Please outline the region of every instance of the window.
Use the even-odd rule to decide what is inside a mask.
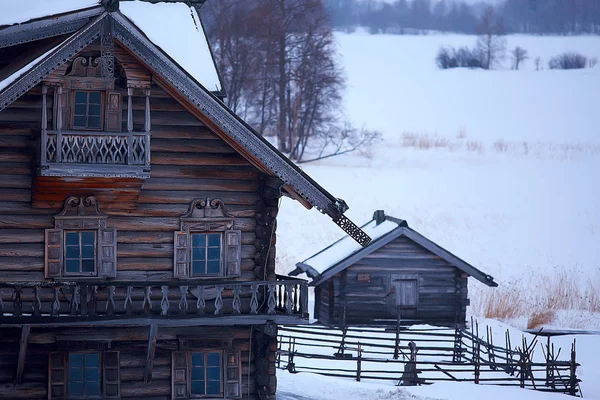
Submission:
[[[68,392],[69,398],[96,398],[100,396],[100,355],[97,353],[69,353],[68,362]]]
[[[181,279],[204,277],[236,277],[241,275],[241,258],[242,254],[241,231],[233,229],[235,220],[226,211],[223,202],[218,199],[194,199],[187,212],[180,219],[180,231],[174,232],[174,277]]]
[[[102,128],[103,114],[103,93],[99,91],[79,91],[77,90],[73,92],[74,97],[73,112],[73,129],[86,129],[101,130]]]
[[[48,398],[52,400],[77,399],[120,399],[120,384],[119,351],[96,351],[86,352],[75,351],[73,352],[51,352],[49,358],[49,393]]]
[[[65,231],[65,274],[94,275],[96,267],[96,232],[92,231]]]
[[[93,196],[80,198],[71,197],[66,200],[62,212],[54,217],[55,223],[55,229],[45,229],[45,278],[76,277],[74,276],[87,277],[95,276],[109,278],[116,277],[117,262],[116,229],[107,227],[107,216],[100,212],[98,202]]]
[[[193,352],[191,355],[191,363],[190,367],[191,371],[191,396],[204,396],[215,395],[222,396],[222,379],[221,352],[204,352],[206,353]]]
[[[236,398],[241,397],[241,374],[240,353],[236,351],[215,349],[203,350],[180,351],[172,352],[172,381],[173,399],[215,398],[219,397]]]
[[[221,269],[221,233],[195,233],[190,236],[192,236],[192,276],[201,275],[220,275]]]

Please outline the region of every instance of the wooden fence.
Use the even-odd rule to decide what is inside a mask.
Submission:
[[[519,344],[513,344],[507,330],[503,346],[494,344],[492,329],[486,327],[485,338],[480,337],[478,324],[473,324],[472,330],[441,328],[388,330],[373,328],[353,328],[338,330],[317,325],[295,326],[283,326],[279,328],[277,367],[294,372],[309,372],[338,377],[397,381],[399,385],[425,384],[440,381],[454,381],[517,387],[582,396],[576,372],[577,368],[575,340],[572,345],[570,355],[567,359],[560,359],[561,350],[554,347],[549,338],[542,344],[538,335],[528,341],[524,335]],[[542,357],[534,352],[541,347]]]

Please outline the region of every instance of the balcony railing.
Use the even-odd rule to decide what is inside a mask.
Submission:
[[[0,283],[0,324],[29,324],[110,321],[134,324],[136,319],[169,320],[200,320],[229,318],[231,323],[237,316],[268,320],[277,320],[283,316],[286,321],[308,319],[308,290],[307,281],[284,277],[278,277],[277,281],[252,281],[248,282],[195,280],[176,282],[105,282],[101,283],[67,282],[22,282]]]
[[[64,176],[79,175],[79,173],[102,176],[107,175],[119,175],[134,176],[147,174],[150,167],[150,132],[94,132],[56,131],[48,130],[42,132],[41,164],[42,170],[42,175],[55,175]]]

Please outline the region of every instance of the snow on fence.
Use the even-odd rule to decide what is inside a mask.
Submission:
[[[575,340],[572,345],[570,356],[567,360],[560,360],[561,350],[553,347],[549,335],[545,344],[541,343],[538,334],[528,341],[524,335],[518,345],[511,343],[510,333],[506,330],[504,347],[494,344],[492,329],[486,326],[485,338],[480,337],[478,324],[472,324],[472,330],[429,327],[388,329],[380,328],[350,328],[338,330],[317,325],[291,326],[280,326],[278,338],[277,367],[292,372],[310,372],[328,376],[360,379],[390,380],[397,381],[399,385],[427,384],[438,381],[453,381],[521,387],[541,391],[562,393],[582,396],[576,372],[577,368]],[[541,347],[541,352],[534,352]]]

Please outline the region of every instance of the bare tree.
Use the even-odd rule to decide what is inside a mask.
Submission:
[[[520,66],[520,65],[524,63],[524,61],[528,59],[528,54],[527,50],[524,49],[519,46],[516,46],[511,52],[511,56],[513,63],[513,69],[518,70]]]
[[[484,12],[477,26],[476,30],[479,36],[476,45],[476,49],[482,59],[482,65],[484,69],[490,69],[503,60],[505,55],[506,45],[504,25],[502,17],[498,15],[493,7],[488,7]]]

